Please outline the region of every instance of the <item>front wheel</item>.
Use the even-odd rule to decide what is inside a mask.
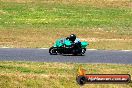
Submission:
[[[57,49],[55,47],[51,47],[49,50],[50,55],[57,55]]]
[[[83,48],[81,53],[82,55],[85,54],[86,50],[86,48]]]

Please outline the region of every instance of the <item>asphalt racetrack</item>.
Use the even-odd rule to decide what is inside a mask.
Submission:
[[[76,63],[74,62],[79,63],[109,63],[126,64],[132,64],[132,51],[128,51],[112,50],[87,50],[84,56],[69,56],[65,55],[67,56],[59,55],[49,55],[48,50],[49,49],[27,49],[11,48],[1,48],[0,51],[0,61],[29,61],[46,62],[71,62]]]

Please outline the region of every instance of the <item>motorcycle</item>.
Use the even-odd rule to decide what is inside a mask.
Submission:
[[[90,44],[89,43],[84,41],[82,42],[73,43],[73,42],[65,38],[60,38],[62,39],[57,39],[55,43],[49,50],[50,55],[54,55],[63,54],[64,55],[65,54],[80,55],[84,55],[86,51],[86,47]]]

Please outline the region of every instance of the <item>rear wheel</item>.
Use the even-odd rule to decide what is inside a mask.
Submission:
[[[49,50],[50,55],[57,55],[58,53],[57,52],[57,48],[53,47],[52,46]]]

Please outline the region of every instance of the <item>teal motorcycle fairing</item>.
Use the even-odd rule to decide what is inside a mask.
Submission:
[[[59,38],[61,39],[57,39],[54,44],[49,50],[49,53],[52,55],[57,55],[58,53],[61,54],[75,54],[73,55],[81,54],[81,55],[85,53],[86,49],[86,48],[89,44],[89,43],[84,41],[82,42],[73,43],[73,42],[65,38]]]

